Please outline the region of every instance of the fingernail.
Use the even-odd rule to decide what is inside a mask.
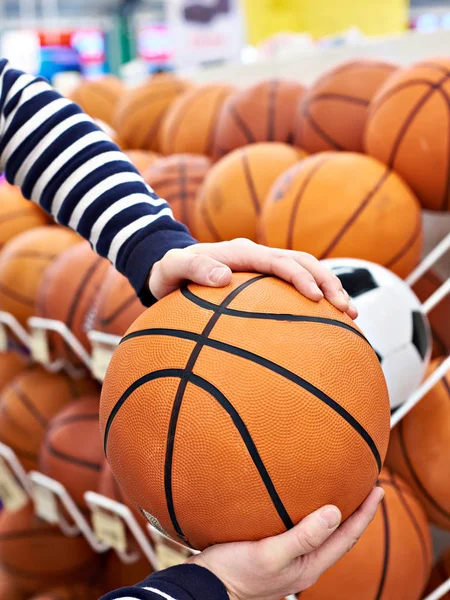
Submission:
[[[332,529],[338,526],[341,520],[341,514],[339,510],[335,507],[325,507],[320,513],[320,517],[325,526],[329,529]]]
[[[214,283],[218,283],[227,273],[228,271],[226,268],[222,267],[216,267],[209,273],[209,277],[210,281]]]

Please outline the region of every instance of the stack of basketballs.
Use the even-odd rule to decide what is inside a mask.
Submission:
[[[144,532],[148,519],[178,540],[200,549],[217,542],[256,538],[279,533],[322,504],[337,503],[345,518],[357,508],[377,479],[387,492],[374,521],[355,547],[300,597],[304,600],[418,600],[450,576],[450,550],[433,569],[430,522],[450,532],[450,375],[445,376],[393,430],[389,441],[389,413],[405,401],[450,350],[450,298],[444,299],[428,314],[431,330],[421,305],[444,281],[430,270],[413,286],[420,302],[403,281],[420,262],[423,252],[422,211],[450,211],[448,139],[450,59],[440,58],[401,69],[394,64],[362,59],[347,62],[325,73],[308,89],[294,80],[269,79],[241,90],[223,83],[196,86],[174,75],[158,75],[130,90],[114,77],[82,82],[70,95],[111,136],[157,193],[168,201],[176,218],[186,224],[199,242],[214,242],[242,237],[273,247],[304,251],[329,262],[360,310],[357,326],[325,301],[315,304],[301,297],[286,283],[252,274],[237,274],[228,288],[206,290],[192,284],[145,311],[128,282],[74,233],[56,224],[4,180],[0,184],[0,310],[12,314],[26,330],[30,316],[61,320],[89,353],[89,330],[125,337],[112,360],[103,388],[83,369],[77,354],[56,332],[49,333],[50,356],[71,368],[54,373],[31,361],[11,333],[8,350],[0,354],[0,441],[12,449],[26,471],[37,470],[62,483],[83,515],[90,516],[84,493],[93,490],[129,506]],[[4,509],[0,514],[0,597],[12,600],[93,599],[109,590],[138,582],[152,570],[144,557],[125,565],[114,552],[95,554],[83,536],[66,537],[58,526],[40,520],[29,503],[15,511]],[[169,455],[171,463],[170,498],[163,482]]]

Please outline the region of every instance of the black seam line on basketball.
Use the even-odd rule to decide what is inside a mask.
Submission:
[[[5,444],[12,447],[16,455],[20,458],[27,460],[29,460],[34,463],[37,463],[39,459],[39,455],[23,450],[20,448],[14,445],[14,443],[8,443],[7,438],[3,438]]]
[[[143,107],[141,106],[147,107],[153,103],[158,102],[167,98],[167,90],[161,91],[149,98],[147,93],[144,97],[140,96],[132,102],[125,107],[129,113],[133,112],[136,116],[138,111]],[[184,90],[184,86],[180,85],[174,86],[171,91],[175,91],[177,95]],[[120,118],[121,117],[120,108],[117,116]]]
[[[445,376],[441,379],[441,381],[445,389],[450,401],[450,385],[448,381],[447,380],[447,375],[443,375]]]
[[[54,526],[46,526],[35,529],[28,529],[16,531],[5,533],[0,535],[0,542],[14,541],[20,539],[32,537],[43,537],[41,536],[61,537],[61,531]]]
[[[362,64],[358,62],[349,64],[345,64],[338,68],[335,68],[333,72],[334,75],[343,73],[359,69],[367,70],[368,68],[373,69],[384,69],[389,70],[392,72],[398,69],[396,66],[382,61],[374,61],[367,64]],[[323,77],[323,75],[318,81]]]
[[[383,174],[371,190],[370,190],[362,201],[354,211],[350,218],[346,222],[327,247],[320,255],[320,259],[326,258],[329,254],[337,245],[345,234],[358,218],[391,174],[391,168],[386,167]]]
[[[374,441],[370,435],[358,421],[345,409],[324,392],[306,380],[285,368],[271,361],[251,352],[223,342],[209,338],[202,338],[201,334],[180,330],[159,328],[136,331],[128,335],[120,341],[123,343],[134,338],[143,336],[166,336],[195,341],[202,339],[202,345],[209,347],[246,359],[267,369],[294,383],[308,392],[333,410],[347,422],[360,436],[365,442],[375,458],[379,471],[381,470],[382,462],[378,450]]]
[[[143,144],[144,148],[149,148],[154,139],[156,139],[159,133],[162,123],[167,111],[167,106],[160,111],[157,117],[154,121],[152,126],[147,132],[144,139]]]
[[[67,314],[67,327],[71,329],[77,308],[79,304],[80,299],[88,284],[91,278],[96,274],[97,270],[103,266],[104,258],[98,257],[94,262],[88,269],[82,278],[73,295],[73,298]]]
[[[196,338],[196,344],[191,353],[182,374],[173,403],[171,413],[167,435],[164,469],[164,485],[166,502],[168,511],[173,527],[178,535],[185,543],[189,544],[178,521],[175,510],[173,496],[172,476],[173,464],[173,456],[177,424],[186,387],[192,371],[209,335],[218,321],[221,315],[221,309],[225,308],[232,301],[244,290],[257,281],[267,276],[264,275],[258,275],[244,282],[227,295],[223,300],[221,304],[213,314],[201,333]]]
[[[430,504],[443,516],[447,519],[450,519],[450,513],[448,512],[436,502],[436,501],[429,493],[418,476],[414,469],[407,451],[405,442],[404,438],[403,425],[403,420],[398,425],[398,434],[401,451],[407,467],[416,485],[421,493]]]
[[[174,181],[173,176],[170,179],[168,175],[168,178],[166,179],[156,181],[152,179],[152,186],[157,187],[165,187],[171,185],[176,186],[176,182]],[[200,184],[203,182],[204,176],[204,170],[197,175],[189,172],[188,183]],[[164,193],[164,199],[168,194],[169,193]],[[175,175],[177,174],[172,174]]]
[[[191,104],[195,103],[199,98],[207,94],[211,90],[207,89],[198,89],[197,92],[190,97],[187,102],[184,103],[183,110],[178,115],[178,119],[172,121],[167,137],[172,145],[170,149],[170,153],[175,153],[174,146],[176,143],[176,138],[178,134],[180,126],[184,119]]]
[[[408,88],[420,85],[426,86],[429,90],[433,85],[429,80],[423,79],[416,79],[414,80],[410,80],[403,82],[388,89],[376,102],[372,102],[369,113],[369,121],[385,103],[398,92]]]
[[[268,320],[291,322],[307,322],[325,324],[340,327],[357,335],[370,345],[369,341],[365,337],[362,333],[352,326],[340,321],[328,318],[310,316],[287,314],[263,313],[258,313],[226,308],[221,311],[223,315],[241,318]],[[181,290],[182,295],[188,300],[198,306],[214,312],[219,306],[197,296],[187,287],[183,287]]]
[[[326,133],[323,129],[315,120],[311,114],[308,109],[309,109],[310,103],[308,102],[304,109],[304,116],[309,122],[309,123],[319,137],[320,137],[336,150],[339,151],[344,151],[347,149],[334,140],[330,135]]]
[[[362,98],[353,97],[348,95],[337,93],[322,93],[313,96],[309,101],[309,105],[313,104],[319,100],[340,100],[351,103],[366,107],[370,106],[370,100]]]
[[[244,134],[245,138],[246,138],[248,143],[256,143],[256,139],[250,129],[245,122],[238,113],[235,104],[235,99],[230,103],[230,107],[229,109],[230,113],[238,127]]]
[[[12,387],[15,393],[20,401],[39,424],[40,424],[42,428],[46,429],[48,424],[48,420],[41,414],[36,406],[32,403],[30,399],[27,395],[17,383],[14,383]]]
[[[420,210],[418,210],[417,217],[417,223],[415,228],[411,236],[406,242],[404,246],[388,261],[383,265],[387,268],[391,267],[403,257],[414,244],[417,240],[417,238],[421,235],[422,231],[422,214]]]
[[[109,325],[124,311],[136,302],[138,301],[137,295],[133,294],[125,300],[111,313],[107,316],[103,317],[98,317],[98,321],[101,325],[101,326],[105,327]]]
[[[33,308],[35,307],[35,301],[27,297],[22,295],[19,293],[0,283],[0,292],[16,301]]]
[[[134,382],[124,393],[113,408],[107,423],[105,430],[105,450],[110,428],[115,417],[120,409],[128,398],[140,387],[145,384],[158,379],[167,378],[180,378],[185,376],[189,383],[204,390],[219,403],[222,408],[227,412],[240,435],[269,495],[278,514],[285,527],[289,530],[294,525],[281,500],[246,426],[238,412],[224,394],[213,385],[201,377],[190,372],[186,375],[183,369],[166,369],[147,374]]]
[[[204,154],[207,156],[211,156],[216,149],[216,144],[215,140],[218,129],[219,121],[219,115],[222,107],[226,99],[229,95],[228,91],[224,90],[215,100],[214,108],[212,112],[213,116],[211,120],[212,124],[206,137],[206,147],[204,150]]]
[[[49,453],[58,458],[78,466],[84,467],[91,470],[98,472],[102,471],[103,465],[99,464],[93,462],[81,459],[67,454],[56,449],[49,443],[45,443],[45,446]]]
[[[399,485],[397,484],[394,473],[391,473],[391,481],[393,486],[397,491],[398,497],[406,512],[415,530],[418,537],[421,548],[423,561],[424,573],[424,584],[425,586],[427,575],[427,566],[431,557],[429,557],[428,549],[426,543],[419,525],[414,514],[411,509],[405,497],[405,494]]]
[[[200,209],[199,209],[202,216],[208,229],[210,234],[215,238],[215,241],[221,241],[221,238],[211,219],[206,206],[205,203],[200,200],[199,205]],[[220,195],[220,193],[217,189],[214,191]]]
[[[305,178],[302,185],[299,190],[295,198],[290,216],[288,225],[287,238],[287,242],[286,249],[292,249],[293,238],[293,234],[294,228],[299,206],[302,198],[315,174],[332,158],[328,155],[325,155],[321,160],[317,162]]]
[[[268,111],[267,134],[267,142],[275,141],[275,118],[276,102],[277,90],[279,86],[279,81],[275,79],[271,81],[269,89],[268,104]]]
[[[450,182],[450,130],[447,137],[447,174],[446,183],[443,196],[442,202],[440,208],[442,211],[446,211],[449,206]],[[449,131],[450,129],[450,100],[445,91],[441,86],[438,90],[447,105],[449,122]]]
[[[260,212],[260,207],[256,190],[251,172],[250,167],[249,161],[246,149],[242,149],[242,155],[241,155],[244,172],[250,193],[250,195],[255,212],[256,216],[259,216]]]
[[[438,70],[442,73],[450,75],[450,71],[446,68],[441,65],[438,64],[431,61],[426,61],[416,64],[416,67],[420,67],[431,68],[437,70]]]
[[[99,417],[99,413],[94,413],[90,414],[80,414],[72,415],[67,417],[63,417],[55,419],[51,424],[50,429],[56,429],[60,427],[74,422],[85,421],[98,421]]]
[[[390,544],[390,534],[389,521],[386,503],[384,498],[381,503],[381,510],[383,518],[384,540],[384,552],[382,570],[380,582],[376,596],[376,600],[381,600],[386,580],[388,566],[389,562]]]

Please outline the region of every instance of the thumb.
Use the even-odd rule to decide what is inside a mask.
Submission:
[[[208,256],[187,251],[188,250],[176,249],[169,251],[161,260],[154,265],[149,278],[149,287],[152,294],[158,299],[163,297],[180,287],[184,282],[189,281],[202,285],[210,287],[222,287],[226,285],[230,282],[232,274],[231,269],[222,263]]]

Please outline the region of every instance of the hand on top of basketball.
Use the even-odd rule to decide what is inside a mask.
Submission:
[[[244,542],[216,545],[191,558],[188,562],[207,568],[221,580],[227,589],[230,600],[278,600],[283,597],[300,592],[313,585],[322,574],[353,547],[373,519],[384,494],[383,490],[377,486],[370,494],[360,508],[339,528],[341,516],[339,510],[332,506],[323,507],[307,517],[292,529],[280,535],[257,542]]]
[[[225,242],[197,244],[183,249],[172,249],[165,256],[153,266],[149,279],[149,289],[158,300],[181,286],[186,281],[191,281],[201,285],[212,287],[224,287],[230,282],[233,271],[246,272],[255,272],[273,275],[290,283],[304,296],[314,301],[319,301],[324,297],[339,310],[346,313],[354,320],[357,316],[357,311],[351,302],[339,279],[310,254],[297,251],[275,249],[259,245],[245,238]]]

